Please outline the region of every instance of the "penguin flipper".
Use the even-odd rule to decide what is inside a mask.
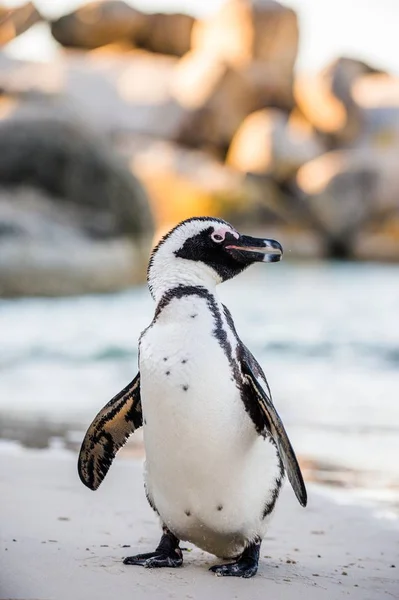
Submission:
[[[104,479],[118,450],[124,445],[130,435],[143,424],[140,391],[140,372],[131,383],[109,401],[99,412],[89,427],[83,440],[78,459],[78,472],[82,483],[92,490],[96,490]]]
[[[251,367],[251,363],[248,359],[248,355],[253,358],[246,348],[246,355],[244,359],[241,363],[243,374],[248,390],[248,394],[257,402],[264,416],[266,428],[269,430],[276,443],[289,480],[299,502],[302,506],[306,506],[307,502],[307,494],[301,471],[296,456],[282,422],[271,400],[259,382]],[[259,376],[264,378],[263,372],[258,365],[260,371]]]

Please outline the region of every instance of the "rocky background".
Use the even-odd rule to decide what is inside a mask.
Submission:
[[[111,291],[142,281],[152,237],[187,216],[209,214],[225,217],[239,227],[267,229],[269,235],[278,236],[292,256],[399,261],[399,78],[350,57],[339,57],[315,77],[294,73],[300,35],[296,12],[272,0],[229,0],[212,18],[203,22],[183,14],[145,14],[118,0],[91,3],[46,25],[61,48],[57,59],[46,64],[14,60],[4,52],[8,42],[44,19],[31,2],[14,10],[0,7],[0,295],[56,295]]]

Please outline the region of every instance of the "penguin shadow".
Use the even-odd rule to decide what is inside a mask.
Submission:
[[[324,587],[320,581],[315,581],[315,575],[311,573],[308,567],[299,564],[299,561],[292,559],[277,558],[261,554],[258,571],[254,578],[255,579],[261,578],[285,585],[290,582],[295,583],[308,584],[314,587]],[[228,564],[232,562],[231,558],[224,560],[216,556],[194,547],[183,546],[182,549],[184,559],[182,567],[175,571],[183,571],[188,567],[201,572],[208,572],[211,567],[218,564]],[[221,580],[225,578],[209,572],[209,575]],[[228,579],[235,579],[230,577]]]
[[[303,586],[324,589],[328,589],[329,585],[327,582],[323,586],[323,579],[337,580],[333,573],[321,573],[320,569],[309,567],[309,564],[301,564],[300,561],[290,558],[272,557],[263,553],[260,557],[258,571],[253,580],[264,579],[283,586],[298,584]],[[224,560],[195,547],[189,548],[184,546],[182,548],[184,560],[182,567],[176,570],[183,574],[185,568],[189,568],[198,571],[205,572],[218,579],[236,579],[231,577],[225,578],[209,572],[210,567],[219,564],[229,564],[232,559]]]

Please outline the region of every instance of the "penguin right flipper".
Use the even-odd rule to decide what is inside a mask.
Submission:
[[[269,389],[262,369],[248,349],[242,345],[243,350],[243,356],[241,360],[241,367],[246,383],[248,397],[257,403],[264,416],[264,422],[276,443],[289,480],[299,502],[302,506],[306,506],[307,502],[307,494],[306,489],[300,468],[295,454],[281,419],[276,410],[271,399],[258,379],[261,379],[263,384]]]
[[[118,450],[124,445],[130,435],[143,424],[140,390],[140,373],[138,373],[134,380],[106,404],[92,422],[87,431],[80,450],[78,461],[78,473],[83,484],[93,490],[97,489],[106,475]]]

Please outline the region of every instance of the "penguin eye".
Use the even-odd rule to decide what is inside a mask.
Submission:
[[[214,233],[211,235],[211,239],[215,242],[219,243],[223,241],[224,239],[225,238],[221,235],[216,233]]]

